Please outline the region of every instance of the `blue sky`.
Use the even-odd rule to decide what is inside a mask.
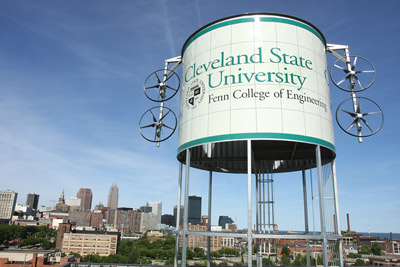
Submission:
[[[372,61],[377,70],[377,78],[373,86],[359,95],[371,98],[381,106],[385,115],[385,125],[381,131],[361,144],[335,126],[338,186],[342,229],[346,229],[346,213],[350,214],[351,228],[358,231],[387,232],[400,232],[400,185],[398,171],[400,164],[398,133],[400,129],[396,115],[398,111],[399,88],[398,84],[400,56],[397,52],[400,39],[399,1],[279,1],[143,1],[17,1],[0,2],[0,190],[10,189],[19,193],[18,203],[24,203],[28,192],[40,193],[40,205],[53,205],[64,188],[66,197],[75,196],[80,187],[90,187],[94,193],[93,206],[99,202],[106,203],[110,186],[115,180],[119,186],[120,206],[137,208],[150,200],[163,201],[163,213],[171,213],[177,201],[178,163],[176,159],[177,134],[157,148],[143,139],[138,132],[138,122],[142,113],[154,105],[143,95],[143,82],[150,73],[163,67],[165,59],[180,55],[181,46],[193,32],[208,23],[224,17],[249,12],[269,12],[287,14],[309,21],[321,30],[329,43],[350,45],[351,54],[363,56]],[[246,176],[222,175],[214,178],[214,196],[213,223],[217,224],[218,215],[227,215],[236,220],[240,227],[246,227]],[[276,221],[282,230],[303,230],[301,183],[300,174],[277,175],[275,183]],[[189,193],[203,197],[203,214],[206,214],[208,177],[203,171],[193,170]],[[349,95],[335,88],[331,82],[332,110]],[[166,104],[178,113],[179,97],[175,97]],[[328,54],[329,67],[335,58]]]

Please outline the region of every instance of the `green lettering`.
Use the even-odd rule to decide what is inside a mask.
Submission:
[[[212,85],[212,74],[208,74],[209,82],[209,87],[211,88],[215,88],[221,85],[223,73],[225,71],[220,71],[219,83],[215,85]]]
[[[270,51],[271,54],[277,58],[277,61],[275,61],[271,58],[270,57],[270,62],[275,63],[280,63],[282,59],[279,55],[279,54],[274,52],[274,50],[276,50],[280,51],[280,48],[274,47],[276,48],[272,48]]]
[[[262,50],[260,46],[258,49],[258,53],[253,54],[250,58],[250,60],[252,63],[263,63],[262,58]],[[258,57],[258,62],[257,62],[255,58],[257,55]]]
[[[259,77],[265,77],[265,73],[263,72],[258,72],[255,76],[256,81],[259,82],[265,82],[265,79],[261,80],[260,79]]]
[[[251,73],[250,77],[248,77],[247,73],[244,73],[244,75],[249,83],[252,79],[255,73],[253,73],[255,72]]]
[[[226,58],[227,62],[226,61],[226,66],[230,66],[235,65],[234,61],[234,57],[232,56],[228,56],[230,57]]]
[[[310,70],[313,70],[311,69],[313,68],[308,65],[312,65],[312,61],[310,60],[306,60],[305,63],[306,68]]]
[[[216,64],[220,63],[220,60],[219,59],[215,59],[212,63],[211,67],[212,69],[216,69],[220,67],[221,66],[217,66],[217,67],[213,65]]]

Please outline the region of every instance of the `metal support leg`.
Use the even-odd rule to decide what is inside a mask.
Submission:
[[[212,197],[212,171],[210,171],[209,174],[209,185],[208,204],[208,224],[207,228],[208,232],[211,232],[211,215]],[[209,235],[207,238],[207,267],[210,267],[211,256],[210,252],[211,244],[211,238]]]
[[[180,234],[179,235],[180,228],[180,224],[181,224],[180,220],[181,200],[182,180],[182,173],[183,165],[184,164],[180,163],[179,173],[178,184],[178,199],[176,217],[177,215],[176,222],[176,239],[175,250],[174,263],[174,267],[177,267],[178,265],[179,240]]]
[[[191,158],[190,152],[190,148],[186,149],[186,168],[185,181],[184,202],[184,219],[182,237],[182,267],[186,267],[186,257],[187,241],[188,221],[188,210],[189,202],[188,204],[189,184],[190,164],[190,156]]]
[[[306,178],[305,170],[303,168],[302,172],[303,188],[304,210],[305,228],[305,234],[308,235],[309,233],[308,211],[307,197]],[[307,267],[310,267],[310,242],[308,238],[306,241],[306,259]]]
[[[255,231],[256,233],[260,233],[260,227],[259,214],[259,210],[261,206],[261,203],[259,199],[259,185],[260,181],[258,173],[256,173],[255,176],[255,184],[256,202],[256,218]],[[256,239],[256,244],[257,262],[257,266],[259,266],[258,261],[258,255],[260,252],[260,240],[258,239]]]
[[[334,230],[336,230],[338,235],[341,235],[340,219],[339,214],[339,208],[338,193],[337,186],[336,167],[335,160],[333,160],[332,164],[333,184],[333,189],[335,202],[335,206],[336,222],[336,226],[338,228]],[[344,266],[342,248],[342,239],[340,239],[339,241],[338,239],[339,266],[342,267]]]
[[[248,223],[247,227],[248,227],[247,231],[248,251],[248,267],[252,267],[252,215],[252,159],[251,154],[252,156],[251,144],[251,140],[247,140],[247,157],[248,177]]]
[[[260,218],[261,214],[261,209],[262,205],[263,205],[260,197],[261,191],[260,192],[261,182],[261,175],[259,170],[258,170],[255,175],[256,187],[256,230],[255,228],[256,233],[261,233],[262,226]],[[260,239],[256,239],[256,266],[260,267],[261,247],[261,241]]]
[[[328,266],[327,243],[327,238],[325,222],[325,216],[324,201],[323,188],[322,173],[321,152],[319,144],[316,148],[316,160],[317,164],[318,180],[319,196],[320,216],[321,230],[321,234],[323,238],[323,242],[322,246],[323,252],[323,266],[326,267]]]

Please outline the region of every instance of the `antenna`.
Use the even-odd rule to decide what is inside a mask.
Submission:
[[[382,128],[384,120],[383,111],[375,102],[368,98],[362,97],[357,97],[356,93],[366,90],[374,83],[376,76],[376,70],[372,63],[366,58],[358,56],[350,56],[349,49],[347,45],[327,44],[327,51],[331,53],[338,58],[331,67],[330,73],[330,77],[335,86],[344,91],[350,92],[351,97],[343,101],[338,107],[336,111],[336,121],[341,129],[348,134],[353,136],[358,137],[359,143],[362,143],[362,138],[370,136],[375,134]],[[335,51],[338,50],[344,50],[344,57]],[[366,127],[368,134],[361,131]]]
[[[160,106],[156,106],[149,109],[143,114],[139,122],[139,131],[143,138],[151,142],[155,142],[157,147],[159,147],[160,143],[168,139],[175,131],[177,127],[177,118],[174,112],[169,108],[164,105],[164,103],[174,97],[178,92],[180,85],[180,80],[178,75],[174,71],[181,63],[181,57],[180,56],[165,60],[165,67],[150,74],[146,79],[144,85],[144,92],[147,98],[154,102],[160,103]],[[175,63],[170,70],[169,68],[170,63]]]

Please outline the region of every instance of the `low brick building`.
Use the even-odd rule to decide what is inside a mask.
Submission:
[[[64,264],[68,262],[80,262],[80,257],[70,256],[61,255],[60,251],[56,253],[52,252],[32,252],[24,250],[15,251],[0,253],[0,267],[44,267],[59,266]]]

